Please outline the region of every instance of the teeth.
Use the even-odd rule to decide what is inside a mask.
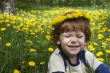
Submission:
[[[72,47],[80,47],[78,46],[69,46]]]

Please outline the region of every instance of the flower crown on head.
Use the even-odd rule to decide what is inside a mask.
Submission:
[[[57,25],[68,19],[70,19],[77,18],[75,19],[80,18],[82,18],[80,17],[87,19],[89,22],[90,18],[90,17],[88,13],[87,12],[83,12],[81,11],[79,12],[71,12],[64,15],[58,17],[52,20],[52,25]]]

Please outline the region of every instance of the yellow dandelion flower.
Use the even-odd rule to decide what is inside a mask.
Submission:
[[[55,50],[52,48],[48,48],[49,53],[50,52],[53,52]]]
[[[7,24],[8,28],[11,24]]]
[[[26,40],[26,42],[25,43],[29,45],[32,45],[34,43],[30,40]]]
[[[2,40],[2,37],[0,37],[0,40]]]
[[[88,45],[88,47],[90,51],[94,51],[96,49],[92,46],[94,45]]]
[[[34,61],[29,61],[28,64],[30,67],[34,67],[36,65]]]
[[[110,42],[110,38],[106,38],[106,41]]]
[[[70,19],[74,17],[72,16],[77,17],[75,16],[70,14],[69,13],[66,17]]]
[[[29,31],[29,28],[27,27],[23,27],[22,30],[25,31]]]
[[[98,34],[98,39],[100,39],[104,38],[104,35],[102,34]]]
[[[110,50],[106,50],[106,53],[110,53]]]
[[[103,54],[103,52],[100,52],[96,53],[96,56],[102,56]]]
[[[67,19],[76,18],[80,17],[84,17],[88,19],[89,21],[89,16],[87,12],[86,13],[84,12],[73,12],[75,13],[64,15],[66,16],[60,16],[52,20],[52,24],[55,25],[60,23]]]
[[[9,42],[5,44],[6,47],[10,47],[11,46],[11,42],[10,44]]]
[[[1,28],[1,31],[5,31],[6,30],[5,26],[4,28]]]
[[[110,29],[108,28],[109,33],[110,31]]]
[[[105,48],[106,48],[107,44],[108,43],[102,42],[102,47]]]
[[[98,44],[95,42],[92,43],[97,46]]]
[[[90,20],[91,16],[90,17],[90,13],[85,12],[87,13],[84,14],[86,18]]]
[[[35,33],[33,32],[29,33],[32,35],[35,35]]]
[[[82,12],[78,12],[72,15],[76,18],[84,16],[85,18],[84,14],[80,13]]]
[[[102,58],[98,58],[99,61],[103,62],[105,60]]]
[[[53,30],[55,29],[51,26],[49,26],[47,27],[51,30]]]
[[[38,36],[34,36],[37,38],[38,38]]]
[[[45,36],[47,40],[50,40],[51,38],[51,36],[49,35],[47,35]]]
[[[32,48],[30,50],[31,53],[38,51],[36,49]]]
[[[14,69],[13,73],[21,73],[19,70],[15,69]]]
[[[66,19],[66,17],[64,16],[59,16],[59,17],[52,20],[52,24],[56,24],[60,23]]]
[[[45,64],[44,60],[43,62],[40,62],[41,65]]]

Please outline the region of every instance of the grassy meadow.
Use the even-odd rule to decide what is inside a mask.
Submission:
[[[50,34],[52,29],[51,24],[52,19],[69,11],[75,11],[73,10],[80,11],[88,11],[86,12],[90,14],[90,20],[91,18],[90,25],[92,34],[90,43],[88,46],[89,50],[94,53],[99,60],[109,65],[110,66],[110,24],[110,10],[106,8],[82,7],[60,7],[56,6],[52,7],[48,6],[34,6],[36,5],[24,6],[23,8],[22,3],[17,9],[17,13],[14,15],[8,14],[4,14],[0,13],[0,73],[46,73],[47,71],[47,66],[48,60],[50,55],[55,49],[54,45],[52,45],[51,40],[51,34]]]

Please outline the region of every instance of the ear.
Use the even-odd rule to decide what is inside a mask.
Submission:
[[[60,41],[57,41],[57,44],[60,45]]]

